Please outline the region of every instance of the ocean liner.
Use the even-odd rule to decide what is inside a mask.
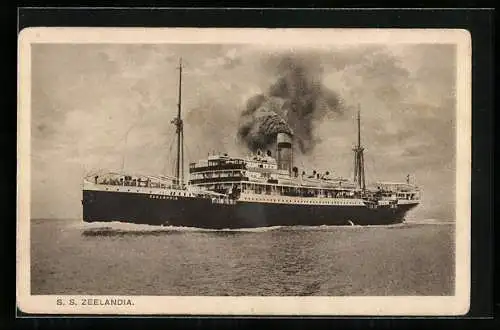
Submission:
[[[184,128],[181,114],[182,62],[179,69],[178,113],[172,123],[176,126],[177,144],[175,176],[138,174],[115,172],[89,174],[83,178],[83,222],[122,222],[166,226],[179,226],[218,229],[300,225],[305,226],[334,225],[383,225],[402,223],[407,212],[420,203],[420,190],[416,185],[410,184],[409,175],[404,182],[380,182],[368,187],[365,183],[364,160],[364,149],[361,144],[360,110],[357,115],[357,143],[354,148],[354,180],[333,177],[329,172],[306,171],[293,165],[293,133],[289,131],[276,133],[274,151],[258,151],[249,157],[233,157],[225,153],[209,155],[206,159],[189,163],[189,181],[184,183],[183,173],[184,159],[183,142]]]

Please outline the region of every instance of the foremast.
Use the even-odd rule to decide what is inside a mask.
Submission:
[[[177,102],[178,110],[177,117],[173,119],[171,123],[173,123],[176,128],[177,138],[177,145],[176,168],[176,176],[175,185],[182,187],[184,186],[183,179],[183,163],[184,159],[183,144],[183,121],[181,116],[182,102],[181,104],[182,96],[182,57],[179,60],[179,68],[178,97],[178,104]]]
[[[360,107],[358,104],[357,121],[357,130],[358,128],[357,145],[353,148],[354,154],[354,181],[356,184],[358,189],[364,190],[366,189],[365,182],[364,159],[364,149],[361,145],[360,119]]]

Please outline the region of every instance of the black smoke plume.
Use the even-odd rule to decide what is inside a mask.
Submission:
[[[301,153],[308,153],[313,149],[316,142],[313,135],[313,120],[320,119],[329,112],[342,113],[343,109],[341,100],[337,93],[325,87],[322,83],[322,71],[317,61],[307,61],[307,59],[294,56],[287,56],[269,62],[276,69],[278,78],[269,88],[267,93],[255,95],[248,100],[245,108],[241,114],[238,137],[252,151],[269,149],[274,144],[277,132],[293,134],[294,143]]]

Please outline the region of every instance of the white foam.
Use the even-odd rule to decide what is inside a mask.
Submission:
[[[411,224],[422,224],[441,225],[446,225],[455,224],[455,221],[440,219],[428,218],[430,219],[414,220],[408,220],[404,223]]]
[[[210,232],[226,231],[249,232],[265,232],[279,229],[283,226],[274,226],[251,228],[239,228],[235,229],[231,228],[216,229],[200,228],[196,227],[174,226],[149,225],[145,224],[139,224],[127,223],[112,221],[114,222],[103,222],[81,223],[79,224],[79,228],[86,230],[101,230],[122,231],[155,232],[162,231],[169,232],[173,231]]]
[[[449,225],[455,223],[452,221],[446,221],[434,219],[427,219],[423,220],[416,220],[406,221],[403,223],[384,225],[331,225],[309,226],[304,225],[284,226],[270,226],[251,228],[234,228],[212,229],[195,227],[179,226],[170,226],[154,225],[125,223],[116,221],[110,222],[92,222],[94,223],[79,222],[74,225],[77,229],[86,230],[98,230],[134,232],[159,232],[163,231],[168,232],[176,231],[181,232],[267,232],[281,229],[294,231],[319,230],[351,229],[372,228],[385,228],[402,227],[413,224],[422,225]]]

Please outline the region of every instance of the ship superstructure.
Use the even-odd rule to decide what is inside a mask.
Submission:
[[[176,177],[165,176],[135,175],[119,173],[103,173],[89,176],[84,179],[83,198],[83,218],[85,222],[102,221],[115,221],[159,225],[191,226],[203,228],[235,228],[294,225],[364,225],[391,224],[403,222],[406,213],[420,203],[420,189],[409,182],[409,175],[406,182],[383,182],[367,187],[365,181],[363,148],[361,144],[360,109],[357,118],[357,143],[354,149],[354,175],[353,180],[332,176],[328,171],[320,172],[303,169],[294,166],[293,147],[293,134],[289,132],[277,132],[275,139],[276,150],[259,151],[246,157],[236,157],[225,154],[210,155],[206,158],[189,164],[189,180],[186,184],[183,179],[183,124],[181,114],[181,83],[182,65],[180,65],[178,115],[172,122],[177,128]]]

